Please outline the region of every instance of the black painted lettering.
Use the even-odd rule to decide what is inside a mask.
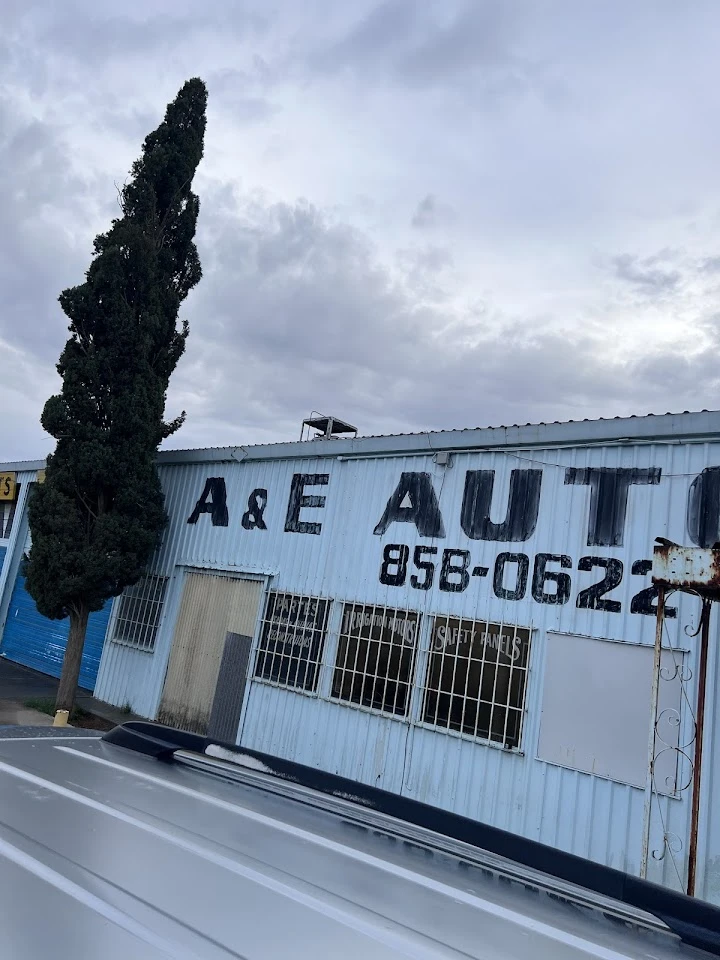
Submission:
[[[565,485],[589,485],[591,489],[587,541],[588,546],[622,546],[626,516],[629,489],[631,484],[652,485],[660,484],[661,468],[572,468],[566,468]]]
[[[603,599],[604,595],[621,584],[623,573],[623,563],[619,559],[603,557],[586,556],[581,558],[578,563],[578,570],[590,572],[595,567],[604,568],[605,574],[602,580],[580,591],[577,596],[576,604],[577,608],[611,612],[621,612],[621,602],[613,599]]]
[[[227,502],[225,481],[223,477],[206,478],[205,486],[201,495],[187,521],[188,524],[196,524],[201,514],[208,513],[211,517],[212,526],[228,526],[229,518]]]
[[[504,552],[497,556],[494,569],[493,588],[495,595],[499,598],[513,601],[522,599],[526,594],[529,570],[529,558],[526,554]],[[505,569],[507,564],[516,564],[516,576],[514,588],[510,589],[505,586]]]
[[[420,536],[444,539],[445,531],[442,517],[430,474],[419,472],[403,472],[398,485],[388,501],[384,513],[373,531],[375,535],[383,535],[393,522],[407,522],[414,523]]]
[[[524,542],[531,536],[537,526],[542,476],[542,471],[537,469],[518,469],[511,471],[508,503],[504,520],[498,524],[489,519],[495,475],[495,470],[481,470],[467,471],[461,513],[461,527],[469,538],[477,540],[508,542]]]
[[[701,548],[710,548],[720,541],[720,467],[708,467],[703,470],[701,474],[694,479],[689,490],[687,508],[687,531],[692,542]]]
[[[248,508],[241,518],[241,524],[244,529],[249,530],[256,529],[263,530],[267,529],[264,519],[264,511],[267,505],[268,497],[267,490],[263,488],[257,488],[249,495],[247,504]]]
[[[319,535],[323,525],[319,522],[314,522],[300,520],[300,511],[304,508],[321,509],[325,507],[326,497],[318,495],[306,495],[304,491],[307,486],[327,486],[329,482],[329,474],[295,474],[292,480],[285,525],[285,532]]]
[[[384,549],[379,579],[382,584],[390,586],[403,586],[406,579],[409,548],[406,544],[387,544]]]
[[[657,617],[657,604],[658,588],[653,585],[640,591],[633,596],[630,609],[632,613]],[[652,561],[647,559],[633,561],[630,573],[635,576],[646,576],[652,571]],[[677,618],[677,608],[666,605],[664,615],[668,618]]]
[[[467,587],[470,580],[468,569],[470,562],[470,551],[458,549],[447,549],[443,551],[441,568],[439,580],[439,590],[446,592],[463,592]]]
[[[550,563],[559,563],[562,568],[572,568],[572,561],[569,556],[544,553],[536,554],[532,585],[532,596],[537,602],[547,604],[564,604],[569,600],[571,589],[571,580],[568,574],[561,571],[549,571],[546,566]],[[553,583],[555,587],[553,592],[548,592],[545,587],[546,583]]]
[[[418,570],[424,571],[425,575],[423,580],[419,580],[416,574],[411,574],[410,583],[413,588],[426,591],[430,589],[432,585],[435,569],[435,564],[422,558],[427,555],[432,556],[437,555],[438,548],[433,546],[415,546],[413,557],[413,563]]]

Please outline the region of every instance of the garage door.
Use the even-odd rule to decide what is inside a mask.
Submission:
[[[223,574],[189,573],[185,580],[180,610],[174,631],[173,641],[158,718],[161,723],[204,734],[213,726],[212,735],[233,741],[236,736],[245,687],[250,650],[262,589],[261,582]]]
[[[59,678],[69,631],[69,620],[53,621],[40,615],[32,598],[26,590],[24,578],[18,575],[12,592],[5,629],[0,647],[0,653],[11,660],[52,676]],[[103,610],[92,614],[89,619],[79,681],[80,686],[91,691],[94,689],[112,603],[108,602]]]

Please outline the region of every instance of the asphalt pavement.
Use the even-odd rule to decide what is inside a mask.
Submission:
[[[58,680],[0,656],[0,725],[17,724],[40,726],[52,726],[53,718],[45,713],[25,707],[25,701],[36,698],[55,698],[57,693]],[[113,723],[121,723],[131,719],[137,719],[133,714],[129,714],[118,708],[95,699],[91,692],[79,688],[76,698],[76,705],[87,712]]]
[[[15,700],[23,701],[32,698],[55,697],[57,690],[58,682],[55,678],[47,676],[13,662],[0,656],[0,701]]]

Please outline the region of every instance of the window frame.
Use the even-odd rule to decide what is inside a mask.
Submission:
[[[329,628],[333,602],[332,598],[314,594],[305,594],[284,590],[267,590],[259,625],[250,680],[295,693],[319,697],[323,670],[325,666],[325,656],[330,632]],[[317,607],[312,619],[304,618],[304,624],[291,632],[291,609],[286,623],[272,619],[279,597],[291,603],[296,600],[306,604],[316,603]],[[270,649],[268,637],[274,621],[276,630],[284,630],[286,636],[293,636],[297,633],[311,633],[306,649],[315,654],[304,659],[298,654],[296,658],[292,653],[278,652],[278,645],[287,646],[287,642],[276,639],[274,649]],[[277,676],[273,676],[276,661],[278,665]],[[283,675],[283,661],[287,661],[287,668]],[[270,667],[265,669],[269,657]],[[293,675],[293,660],[295,660],[295,670]],[[299,645],[293,642],[291,649]],[[297,682],[301,672],[303,678]]]
[[[535,630],[532,626],[468,617],[435,614],[430,617],[429,637],[421,679],[417,683],[418,705],[417,725],[427,730],[461,738],[509,752],[522,753],[526,719],[529,676]],[[445,648],[433,648],[437,628],[444,625],[447,629],[451,624],[459,629],[473,628],[472,650],[476,641],[477,627],[485,627],[484,634],[519,639],[521,647],[520,663],[516,665],[511,657],[509,663],[500,659],[502,651],[501,642],[496,645],[494,658],[488,656],[480,658],[446,655],[442,650],[458,644],[448,643]],[[455,679],[460,662],[481,664],[477,697],[468,696],[469,672],[466,676],[463,694],[456,693]],[[497,666],[508,668],[506,696],[502,699],[497,698],[498,678]],[[492,695],[489,700],[482,697],[485,668],[488,664],[496,671],[488,676],[492,683]],[[454,699],[462,699],[462,719],[460,724],[451,725],[450,720]],[[449,698],[447,722],[441,719],[438,707],[441,694]],[[475,704],[474,722],[470,730],[465,725],[466,703]],[[480,727],[481,704],[490,707],[486,734]],[[443,672],[448,661],[452,667],[452,684],[446,688],[442,686]],[[504,718],[501,736],[493,736],[496,709]],[[438,686],[430,686],[434,661],[439,663]],[[429,700],[432,693],[436,694],[434,719],[428,717]],[[517,699],[512,699],[513,681],[516,675],[519,689]],[[511,735],[509,721],[511,714],[516,716],[517,728]],[[483,646],[486,651],[489,645],[484,642]]]
[[[357,601],[342,601],[333,662],[328,664],[330,679],[329,700],[334,703],[369,712],[376,715],[402,722],[411,722],[420,656],[420,644],[423,616],[421,610],[393,606],[385,603],[368,603]],[[368,635],[362,625],[357,634],[349,632],[355,628],[346,625],[347,615],[356,616],[359,611],[364,618],[368,612],[374,619],[381,611],[384,623],[380,628],[380,637],[374,638],[372,624]],[[400,669],[394,678],[389,671],[395,649],[400,651],[398,667],[407,659],[407,678],[401,680]],[[414,624],[412,644],[406,643],[407,629],[393,631],[391,625],[399,622]],[[384,646],[388,647],[385,673],[377,669]],[[388,708],[386,697],[389,684],[396,684],[392,707]],[[374,672],[367,672],[372,646],[377,648]],[[384,681],[380,707],[374,703],[378,683]],[[361,655],[362,640],[366,642],[363,670],[357,670]],[[381,639],[387,629],[400,635],[388,642]],[[398,690],[404,686],[404,707],[398,710]],[[349,675],[350,679],[349,697],[341,692]],[[358,676],[365,679],[360,680],[358,700],[354,696]],[[371,692],[369,704],[364,695],[369,684]],[[353,641],[357,641],[354,660],[351,653]],[[387,623],[388,615],[393,615],[391,622]],[[348,663],[352,660],[353,666],[348,670]],[[345,656],[341,665],[344,646]],[[403,656],[409,650],[409,658]],[[339,693],[336,684],[339,680]]]
[[[115,608],[113,612],[111,640],[112,643],[142,652],[153,654],[162,623],[170,577],[160,573],[146,573],[136,584],[125,588],[115,601]],[[155,605],[156,613],[154,621],[142,620],[123,615],[124,604],[134,601],[139,604],[143,602]],[[119,634],[120,624],[140,626],[146,633],[140,638]],[[160,585],[159,595],[156,591],[155,596],[137,596],[137,590],[152,581]]]

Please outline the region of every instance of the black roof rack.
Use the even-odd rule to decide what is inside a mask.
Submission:
[[[105,741],[166,762],[173,762],[175,752],[184,751],[205,754],[208,747],[213,746],[259,761],[275,776],[331,796],[351,796],[373,810],[475,847],[650,914],[662,922],[685,943],[720,957],[720,908],[701,900],[549,846],[432,806],[310,767],[224,742],[147,721],[129,721],[104,734]]]

